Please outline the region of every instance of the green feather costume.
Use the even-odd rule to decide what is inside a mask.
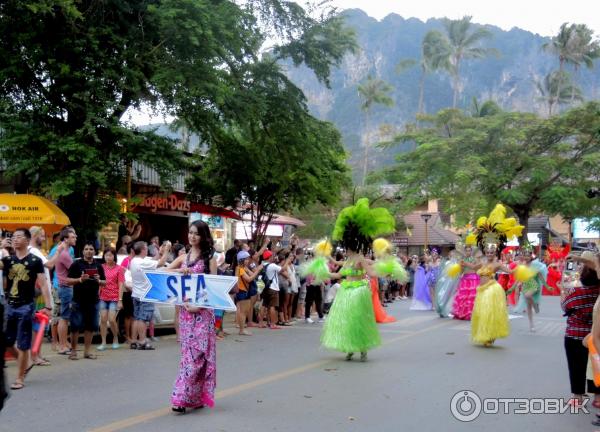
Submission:
[[[382,344],[375,319],[368,280],[364,277],[366,271],[348,266],[339,271],[344,276],[355,278],[355,280],[345,280],[341,282],[341,286],[337,293],[321,335],[321,344],[327,348],[346,353],[365,352]],[[368,199],[362,198],[357,201],[356,205],[343,209],[337,219],[332,237],[346,248],[355,252],[366,252],[374,238],[381,235],[392,234],[395,230],[395,222],[393,216],[384,208],[370,209]]]

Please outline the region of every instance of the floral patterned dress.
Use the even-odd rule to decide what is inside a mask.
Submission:
[[[215,317],[213,309],[201,309],[195,313],[190,313],[182,307],[179,316],[179,327],[181,346],[181,357],[178,375],[174,385],[171,397],[171,404],[176,407],[197,408],[203,406],[214,407],[214,395],[216,384],[216,348]],[[192,273],[204,273],[204,260],[201,259],[194,263],[188,263],[189,255],[182,267],[190,269]]]

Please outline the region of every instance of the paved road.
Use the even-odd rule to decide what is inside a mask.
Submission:
[[[0,431],[158,431],[195,430],[224,432],[261,431],[480,431],[593,431],[592,414],[534,415],[481,414],[474,422],[462,423],[453,418],[450,411],[450,400],[460,390],[472,390],[482,398],[565,398],[569,396],[568,376],[562,342],[564,323],[556,298],[544,298],[536,334],[529,334],[525,318],[511,320],[512,335],[488,350],[469,343],[469,323],[440,319],[431,312],[410,312],[407,302],[396,302],[387,309],[399,321],[381,326],[384,345],[370,353],[368,363],[345,362],[342,355],[319,348],[320,324],[303,324],[282,330],[256,330],[252,337],[231,336],[218,344],[218,388],[216,408],[196,411],[184,416],[172,416],[169,410],[168,399],[178,365],[178,348],[173,336],[162,337],[155,352],[121,350],[102,353],[98,360],[69,361],[61,356],[49,355],[53,366],[33,368],[24,390],[13,393],[4,412],[0,413]],[[10,379],[14,377],[15,365],[11,363],[7,371]]]

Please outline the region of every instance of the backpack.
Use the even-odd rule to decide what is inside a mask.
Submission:
[[[267,276],[267,269],[271,263],[269,263],[262,269],[260,274],[261,278],[264,283],[264,289],[269,289],[273,281],[277,276],[277,273],[274,274],[273,278],[269,279]]]

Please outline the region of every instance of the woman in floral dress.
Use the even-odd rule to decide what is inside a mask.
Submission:
[[[213,407],[216,382],[216,348],[215,315],[212,309],[200,308],[187,303],[182,306],[179,316],[179,333],[181,348],[181,357],[178,375],[174,385],[171,397],[172,411],[179,413],[185,413],[187,408],[195,409],[206,406]],[[217,263],[214,254],[213,240],[208,225],[202,221],[195,221],[189,227],[188,240],[191,248],[188,253],[179,257],[170,265],[169,269],[187,274],[193,274],[204,273],[217,274]]]

